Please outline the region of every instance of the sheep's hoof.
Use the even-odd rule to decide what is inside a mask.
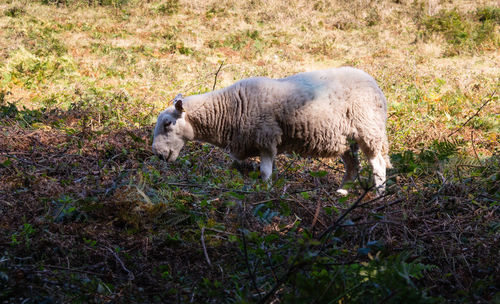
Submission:
[[[336,193],[341,196],[346,196],[348,195],[348,191],[344,189],[340,189],[336,190]]]

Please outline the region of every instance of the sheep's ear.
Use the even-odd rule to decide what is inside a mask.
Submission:
[[[178,94],[174,99],[174,105],[177,111],[182,112],[184,112],[183,103],[183,98],[182,94]]]

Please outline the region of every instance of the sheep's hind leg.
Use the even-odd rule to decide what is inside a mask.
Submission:
[[[344,196],[348,194],[348,191],[344,188],[346,184],[355,180],[358,174],[359,166],[358,151],[358,147],[356,144],[352,144],[349,151],[344,152],[341,157],[344,164],[345,172],[342,182],[339,189],[335,192],[340,195]]]
[[[372,167],[376,192],[378,195],[382,195],[385,191],[386,173],[386,164],[384,158],[380,152],[376,154],[376,156],[369,159],[369,162]]]
[[[266,181],[269,181],[272,174],[274,159],[273,153],[263,152],[261,154],[260,170],[261,172],[261,178]]]

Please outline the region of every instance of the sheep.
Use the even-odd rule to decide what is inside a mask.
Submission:
[[[377,193],[383,193],[385,189],[386,169],[391,166],[388,154],[388,141],[386,131],[387,109],[386,99],[374,79],[363,71],[350,67],[337,68],[301,73],[280,79],[272,79],[264,77],[256,77],[241,80],[228,87],[203,94],[184,97],[179,93],[174,100],[174,104],[160,113],[155,127],[152,152],[167,161],[175,161],[185,142],[195,140],[209,143],[229,151],[230,155],[234,160],[241,161],[249,157],[260,156],[261,179],[270,181],[275,156],[285,152],[294,152],[302,156],[319,157],[341,157],[345,167],[345,173],[337,194],[346,196],[345,184],[357,178],[359,163],[357,153],[359,149],[365,154],[372,169]]]

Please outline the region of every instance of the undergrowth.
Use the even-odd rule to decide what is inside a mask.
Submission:
[[[364,1],[176,1],[96,1],[68,0],[12,1],[0,4],[0,174],[0,301],[8,303],[100,303],[104,302],[181,303],[494,303],[499,300],[498,265],[500,161],[498,139],[498,67],[492,63],[498,54],[499,9],[493,3],[431,2],[380,1],[367,7]],[[373,74],[388,99],[388,130],[393,168],[388,172],[387,193],[377,198],[372,190],[371,174],[363,159],[364,170],[347,197],[337,197],[334,192],[340,183],[343,167],[338,160],[301,158],[293,153],[279,156],[271,185],[261,182],[254,158],[242,167],[234,168],[224,151],[204,143],[188,143],[176,163],[166,163],[151,154],[152,131],[157,115],[177,93],[195,94],[226,86],[241,78],[253,76],[282,77],[301,71],[349,64]]]
[[[450,56],[461,54],[465,52],[473,52],[491,48],[496,49],[500,46],[500,42],[498,34],[498,26],[500,25],[499,16],[499,9],[494,7],[484,7],[477,9],[472,18],[468,18],[462,14],[455,10],[448,11],[444,10],[440,11],[437,15],[426,17],[423,21],[426,30],[425,34],[435,32],[440,33],[444,36],[449,46],[446,51],[445,55]]]

